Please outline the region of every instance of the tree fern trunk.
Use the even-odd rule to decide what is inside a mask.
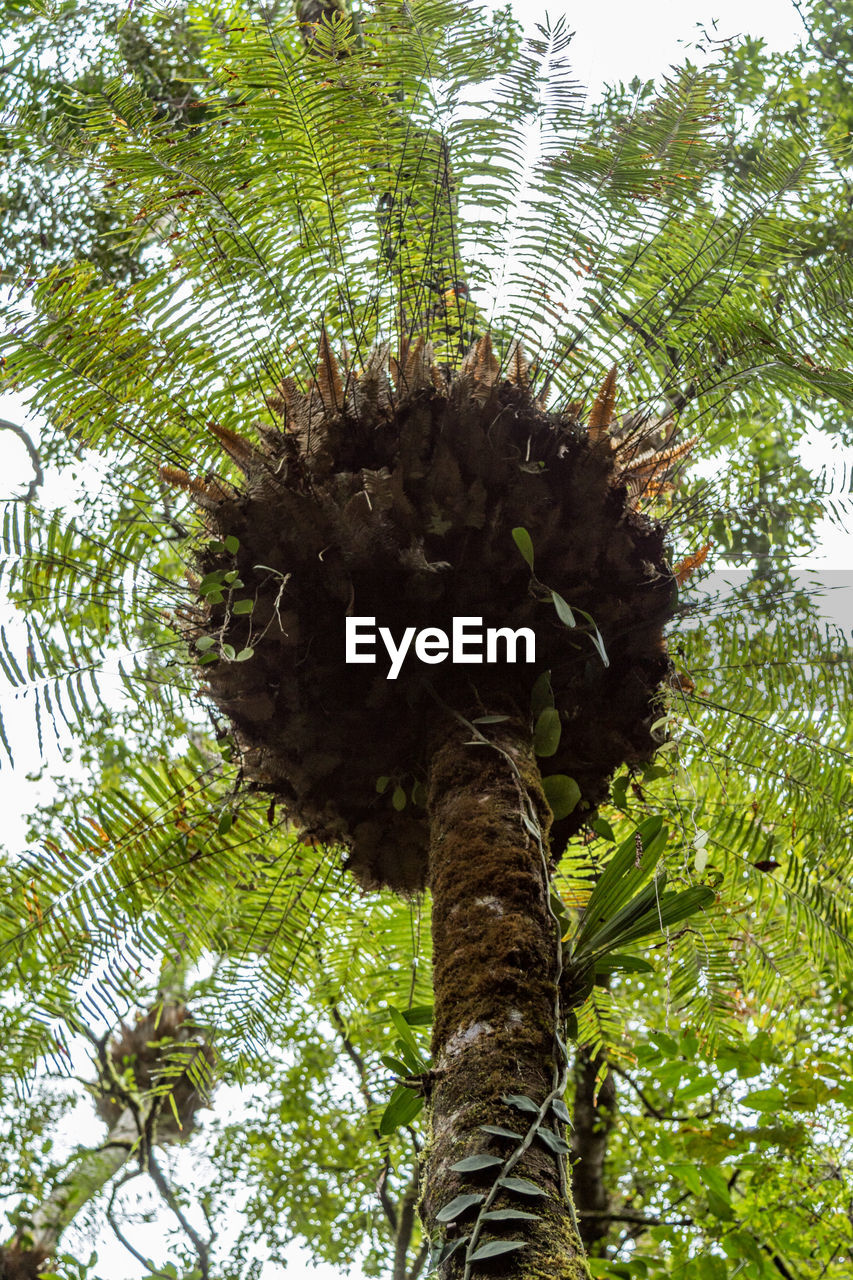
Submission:
[[[429,800],[431,820],[430,882],[433,898],[435,1021],[433,1048],[435,1073],[430,1109],[431,1129],[421,1207],[425,1226],[432,1240],[474,1238],[473,1244],[459,1246],[442,1265],[443,1277],[486,1274],[481,1264],[469,1257],[491,1241],[524,1240],[524,1246],[496,1257],[502,1277],[578,1280],[588,1274],[562,1162],[538,1135],[529,1136],[537,1116],[501,1100],[519,1094],[543,1107],[562,1071],[557,1022],[558,936],[548,905],[547,869],[542,850],[549,818],[527,728],[502,726],[490,744],[473,743],[470,729],[454,731],[433,755]],[[484,1196],[444,1228],[440,1214],[457,1196]],[[456,1162],[480,1154],[502,1158],[503,1162],[475,1172],[454,1172]],[[497,1183],[505,1175],[533,1182],[542,1194],[526,1195]],[[478,1219],[480,1211],[522,1210],[536,1217],[502,1221]],[[539,1123],[559,1142],[560,1123],[549,1105]],[[518,1139],[482,1132],[483,1124],[502,1126],[529,1141],[526,1149]]]

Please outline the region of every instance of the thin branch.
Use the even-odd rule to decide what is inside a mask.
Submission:
[[[115,1220],[113,1211],[117,1194],[129,1181],[141,1175],[142,1169],[134,1169],[127,1173],[115,1183],[106,1210],[107,1221],[119,1241],[140,1264],[148,1269],[149,1261],[128,1240],[124,1235]]]
[[[606,1210],[601,1211],[593,1210],[579,1210],[579,1216],[583,1219],[599,1219],[623,1222],[645,1226],[685,1226],[694,1224],[692,1217],[686,1217],[674,1219],[668,1219],[623,1209],[614,1211]]]
[[[793,0],[794,6],[811,41],[825,59],[833,63],[848,77],[850,72],[850,62],[842,56],[832,52],[819,37],[807,19],[800,0]]]
[[[330,1000],[329,1005],[330,1018],[337,1032],[344,1051],[356,1068],[359,1090],[367,1108],[375,1107],[375,1100],[369,1086],[369,1074],[364,1058],[349,1037],[344,1019],[337,1004]],[[389,1154],[386,1150],[383,1167],[376,1182],[376,1192],[384,1213],[393,1233],[397,1236],[398,1228],[398,1211],[388,1192],[387,1181],[391,1167]],[[374,1131],[379,1138],[378,1130],[374,1127]]]
[[[364,1100],[368,1107],[373,1107],[375,1102],[369,1087],[369,1079],[366,1062],[349,1037],[344,1020],[336,1003],[330,1003],[329,1007],[331,1019],[339,1036],[343,1049],[354,1065],[358,1075],[360,1091]]]
[[[392,1231],[396,1235],[398,1227],[398,1217],[396,1207],[388,1192],[387,1185],[387,1179],[391,1169],[390,1156],[386,1149],[383,1166],[378,1178],[375,1189],[381,1205]]]
[[[192,1243],[198,1256],[202,1280],[209,1280],[209,1244],[204,1241],[186,1217],[177,1201],[173,1191],[161,1169],[152,1149],[148,1148],[147,1157],[147,1170],[160,1194],[179,1222],[182,1228]]]
[[[8,420],[0,419],[0,430],[10,431],[24,444],[30,459],[34,474],[27,491],[23,496],[14,500],[27,503],[33,501],[39,487],[43,484],[44,476],[39,452],[31,437],[24,428]]]
[[[713,1108],[690,1115],[682,1115],[669,1113],[661,1110],[655,1106],[630,1074],[616,1064],[610,1063],[610,1070],[617,1074],[629,1084],[637,1095],[650,1116],[662,1121],[683,1122],[690,1122],[700,1119],[708,1119],[713,1113]]]

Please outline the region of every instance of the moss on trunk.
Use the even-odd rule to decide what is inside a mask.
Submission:
[[[493,746],[471,743],[471,730],[461,727],[448,734],[433,756],[429,796],[431,824],[430,882],[433,898],[435,1021],[433,1046],[436,1076],[430,1102],[430,1143],[426,1158],[421,1211],[430,1238],[452,1241],[470,1234],[479,1213],[476,1205],[444,1227],[437,1214],[459,1194],[489,1194],[503,1171],[499,1164],[474,1173],[453,1172],[453,1164],[477,1153],[508,1159],[520,1145],[517,1139],[482,1132],[480,1125],[500,1126],[525,1136],[535,1117],[501,1101],[504,1095],[523,1095],[541,1106],[553,1089],[556,1063],[555,988],[557,976],[557,934],[548,906],[547,872],[541,848],[524,819],[535,812],[545,841],[550,814],[542,792],[528,728],[515,724],[492,731]],[[511,1176],[531,1180],[542,1192],[537,1198],[501,1188],[490,1205],[494,1209],[520,1209],[536,1215],[535,1219],[482,1223],[477,1245],[493,1240],[525,1240],[525,1247],[472,1266],[470,1272],[536,1280],[578,1280],[589,1275],[559,1159],[537,1136],[511,1169]],[[460,1247],[441,1267],[448,1280],[465,1275],[465,1247]],[[554,1138],[560,1135],[559,1122],[550,1110],[544,1121]]]

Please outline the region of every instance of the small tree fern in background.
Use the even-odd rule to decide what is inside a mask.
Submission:
[[[506,16],[430,0],[413,4],[299,5],[296,12],[186,10],[188,94],[166,92],[154,59],[78,80],[37,129],[30,110],[16,124],[42,174],[70,165],[115,237],[117,270],[106,269],[101,248],[18,277],[8,310],[7,376],[56,429],[47,459],[78,455],[98,482],[74,512],[8,508],[6,588],[26,616],[24,648],[4,640],[3,669],[32,707],[38,732],[65,718],[107,763],[116,715],[129,736],[118,779],[106,774],[88,796],[69,790],[43,819],[40,844],[9,863],[3,953],[31,983],[9,1023],[9,1061],[21,1076],[93,1015],[106,1025],[155,1001],[179,957],[182,990],[218,1071],[278,1084],[268,1045],[313,1070],[295,1024],[309,1006],[350,1065],[385,1220],[373,1246],[395,1276],[586,1276],[610,1212],[593,1155],[595,1092],[609,1069],[647,1099],[633,1066],[705,1056],[741,1074],[756,1026],[848,956],[848,659],[808,615],[791,622],[783,564],[759,578],[712,606],[687,596],[702,565],[761,539],[804,535],[814,504],[774,478],[809,413],[847,413],[850,262],[845,244],[815,237],[813,210],[840,157],[805,117],[789,130],[766,130],[748,163],[735,164],[724,127],[728,67],[676,71],[660,91],[590,109],[570,77],[568,27],[558,22],[522,44]],[[343,665],[343,622],[355,612],[401,628],[469,615],[534,630],[542,668],[410,668],[398,683]],[[138,1062],[113,1086],[137,1127],[125,1157],[154,1172],[182,1062],[170,1035],[160,1047],[173,1068],[152,1090]],[[686,1266],[704,1239],[714,1278],[727,1255],[752,1268],[785,1266],[784,1249],[739,1219],[740,1245],[726,1248],[699,1214],[685,1239],[663,1236],[662,1267]],[[364,887],[432,896],[435,971],[432,1061],[420,1030],[431,1015],[426,935],[404,936],[423,904],[378,897],[355,904],[353,872]],[[23,1206],[5,1267],[40,1265],[39,1212]],[[720,1223],[735,1220],[729,1186],[693,1170],[681,1181]],[[120,668],[125,700],[117,712],[95,709],[103,663]],[[330,1257],[327,1229],[305,1213],[308,1191],[286,1220]],[[230,1138],[219,1149],[240,1177],[254,1157]],[[211,1274],[211,1246],[189,1225],[199,1275]],[[734,1118],[738,1092],[721,1084],[711,1105]],[[394,1092],[381,1100],[375,1082],[380,1052]],[[644,1173],[623,1164],[620,1178],[646,1196]],[[412,1128],[426,1100],[430,1144]],[[709,479],[686,479],[689,454]],[[712,1090],[699,1074],[687,1102]],[[251,1218],[274,1236],[266,1207]]]

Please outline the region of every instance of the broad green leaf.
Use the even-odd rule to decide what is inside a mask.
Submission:
[[[679,892],[663,892],[657,901],[649,907],[648,911],[631,923],[612,931],[606,939],[606,946],[627,945],[671,927],[710,907],[717,900],[714,890],[706,886],[696,886]]]
[[[408,1026],[427,1026],[432,1024],[434,1016],[434,1005],[417,1005],[405,1010],[401,1011],[401,1015]]]
[[[391,1098],[380,1119],[379,1132],[384,1136],[392,1134],[399,1128],[410,1123],[414,1120],[423,1108],[424,1100],[422,1096],[402,1084],[398,1084],[392,1094]]]
[[[631,899],[653,872],[661,857],[666,843],[667,834],[661,816],[653,815],[642,822],[613,852],[592,892],[583,914],[582,924],[575,942],[575,951],[586,949],[594,933]]]
[[[654,966],[644,959],[630,955],[609,953],[596,959],[595,966],[596,973],[630,972],[641,973],[654,973]]]
[[[380,1055],[380,1061],[391,1071],[400,1076],[405,1077],[410,1074],[410,1069],[405,1062],[401,1059],[388,1054]]]
[[[426,1066],[417,1042],[403,1013],[394,1006],[389,1005],[388,1009],[391,1020],[404,1046],[410,1051],[417,1063],[419,1070],[424,1070]]]
[[[555,821],[561,820],[569,815],[576,808],[581,796],[580,788],[575,780],[567,775],[561,774],[546,775],[542,780],[543,790],[547,801],[552,811]]]
[[[776,1085],[751,1091],[742,1100],[742,1104],[745,1108],[767,1112],[778,1113],[784,1112],[786,1101],[784,1093]]]

